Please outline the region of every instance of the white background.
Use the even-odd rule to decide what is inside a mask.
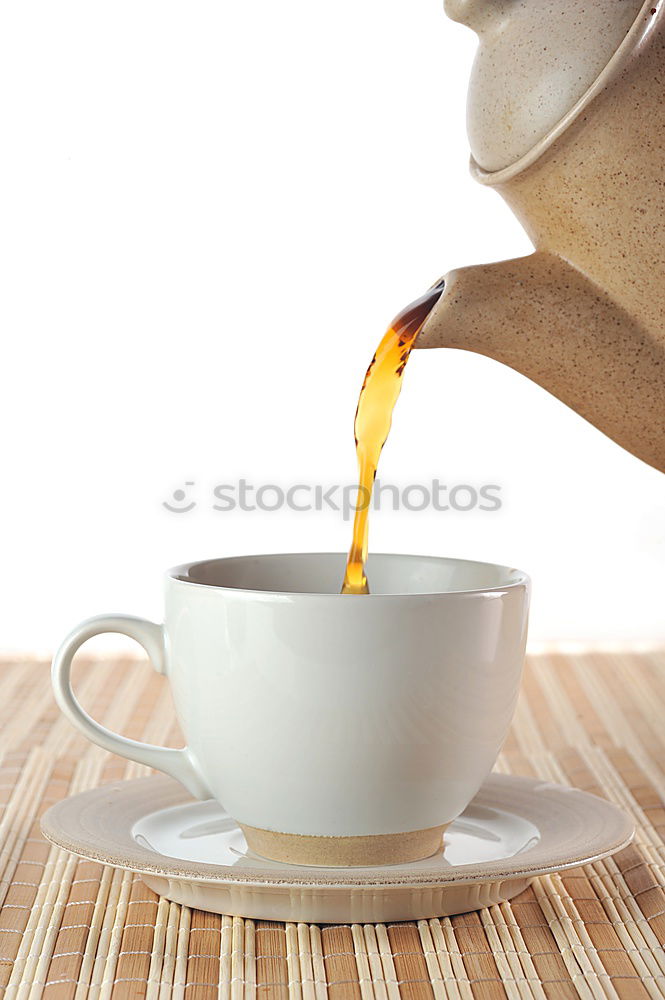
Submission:
[[[450,267],[528,253],[530,243],[495,192],[475,186],[468,175],[463,103],[475,36],[445,19],[439,0],[254,0],[247,2],[7,0],[0,10],[0,167],[3,480],[0,648],[49,651],[78,619],[97,612],[124,611],[160,617],[162,570],[184,560],[253,551],[347,549],[350,527],[335,513],[223,513],[211,511],[210,488],[243,477],[257,483],[350,483],[355,475],[352,421],[359,385],[375,345],[394,313]],[[537,386],[494,362],[460,352],[431,351],[413,355],[380,475],[394,482],[499,483],[504,504],[500,513],[381,512],[372,517],[371,546],[375,551],[413,551],[502,561],[530,571],[534,581],[532,638],[664,639],[665,477],[629,456]],[[160,505],[188,480],[198,507],[188,514],[170,514]]]

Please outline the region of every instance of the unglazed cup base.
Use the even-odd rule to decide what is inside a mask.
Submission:
[[[271,860],[285,863],[318,866],[351,867],[378,866],[413,862],[427,858],[437,853],[443,847],[443,835],[447,825],[403,833],[360,836],[313,836],[279,833],[240,824],[249,848],[256,853]]]

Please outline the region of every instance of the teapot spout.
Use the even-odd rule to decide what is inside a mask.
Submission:
[[[447,347],[473,351],[501,362],[530,378],[569,406],[628,451],[665,473],[665,347],[639,322],[579,270],[555,254],[540,251],[523,258],[454,270],[445,277],[446,288],[415,342],[417,348]]]

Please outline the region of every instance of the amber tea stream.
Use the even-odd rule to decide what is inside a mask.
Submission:
[[[359,483],[353,529],[352,544],[349,553],[342,590],[342,594],[369,594],[369,588],[365,568],[367,557],[370,502],[380,454],[390,431],[393,411],[400,393],[403,373],[416,338],[427,318],[441,296],[444,284],[440,282],[418,299],[405,308],[393,321],[380,343],[367,371],[360,394],[354,423],[359,475]]]

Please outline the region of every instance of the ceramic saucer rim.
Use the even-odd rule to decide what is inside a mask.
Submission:
[[[628,846],[635,833],[633,820],[614,804],[584,791],[539,779],[492,773],[475,798],[490,798],[488,806],[518,813],[515,804],[501,802],[501,792],[517,792],[535,801],[534,792],[544,793],[560,807],[566,802],[594,808],[614,823],[613,837],[602,837],[598,831],[586,848],[566,857],[562,851],[549,863],[522,863],[542,846],[542,839],[523,853],[509,858],[441,869],[439,873],[410,871],[402,865],[399,874],[388,867],[345,869],[338,874],[335,869],[298,866],[280,866],[284,877],[276,877],[275,872],[183,861],[139,845],[132,836],[132,829],[139,816],[125,822],[120,836],[114,830],[113,850],[103,849],[90,840],[95,834],[86,829],[86,836],[74,836],[63,828],[73,817],[81,822],[82,806],[112,807],[106,797],[121,794],[144,803],[139,815],[145,815],[195,801],[175,780],[158,775],[107,784],[60,801],[45,813],[41,821],[43,835],[52,843],[86,859],[142,874],[210,885],[236,884],[245,886],[282,888],[314,886],[327,890],[371,887],[374,891],[410,887],[425,888],[520,879],[561,871],[598,861]],[[158,794],[173,801],[152,804],[146,784],[155,798]],[[162,865],[152,862],[150,857],[162,859]],[[130,856],[121,856],[123,846]],[[534,822],[533,812],[525,817]]]

